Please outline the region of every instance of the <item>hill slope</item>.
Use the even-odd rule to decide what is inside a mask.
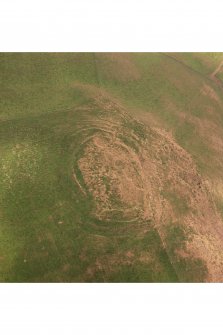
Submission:
[[[33,54],[1,54],[0,69],[2,79],[0,89],[0,146],[1,150],[0,175],[0,232],[2,239],[0,250],[0,281],[6,282],[180,282],[223,281],[223,253],[222,249],[223,227],[223,157],[223,94],[221,75],[223,54]]]

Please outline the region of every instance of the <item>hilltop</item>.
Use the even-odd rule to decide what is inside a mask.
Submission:
[[[53,53],[19,54],[1,53],[0,58],[1,87],[0,112],[0,146],[1,150],[0,175],[0,231],[2,238],[0,249],[0,282],[223,282],[223,253],[222,249],[223,227],[223,53]]]

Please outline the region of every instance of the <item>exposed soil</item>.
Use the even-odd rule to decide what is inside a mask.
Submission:
[[[90,193],[95,203],[93,215],[102,221],[111,224],[115,222],[133,222],[136,226],[138,222],[153,223],[159,234],[173,266],[176,260],[171,254],[169,245],[166,240],[166,230],[170,222],[178,225],[190,231],[185,244],[178,245],[175,254],[184,259],[191,257],[202,260],[206,265],[208,270],[207,281],[223,281],[223,255],[222,244],[223,232],[221,219],[212,200],[208,187],[199,174],[191,157],[184,149],[179,146],[171,136],[162,129],[151,127],[146,127],[127,115],[124,109],[99,91],[95,100],[101,110],[98,117],[88,115],[84,117],[79,130],[78,136],[85,138],[81,143],[81,156],[77,158],[77,165],[82,176],[82,181],[77,178],[76,182],[82,193]],[[131,249],[126,256],[126,263],[130,260],[132,256]],[[145,261],[149,255],[142,254],[139,261]],[[173,201],[167,194],[173,194],[177,199]],[[178,277],[182,276],[178,269]],[[94,131],[90,136],[89,131]],[[208,94],[214,93],[208,90]],[[98,260],[100,265],[103,261]]]

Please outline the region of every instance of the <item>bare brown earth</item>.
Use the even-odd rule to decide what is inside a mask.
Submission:
[[[160,128],[146,126],[130,117],[123,107],[104,91],[88,86],[89,95],[94,101],[94,106],[98,107],[98,116],[84,113],[76,134],[84,139],[80,144],[80,149],[75,158],[75,166],[73,172],[73,179],[80,191],[85,197],[89,193],[95,204],[91,216],[108,225],[112,225],[114,219],[118,222],[127,222],[134,225],[143,234],[146,225],[153,225],[158,232],[164,246],[180,279],[181,273],[175,266],[179,259],[184,260],[193,258],[201,260],[207,267],[206,281],[223,281],[223,251],[222,246],[223,232],[221,218],[217,211],[210,192],[208,183],[202,179],[192,158],[183,148],[179,146],[171,135]],[[187,237],[186,242],[176,246],[173,254],[167,241],[167,232],[170,224],[180,227]],[[211,88],[204,86],[202,93],[210,95],[217,102],[218,98]],[[134,256],[130,249],[122,262],[129,264]],[[147,262],[149,255],[143,252],[137,259],[141,262]],[[90,267],[85,275],[89,278],[94,275],[94,267]],[[100,269],[106,260],[99,258],[95,266]],[[120,261],[117,254],[113,260],[109,259],[110,264]]]

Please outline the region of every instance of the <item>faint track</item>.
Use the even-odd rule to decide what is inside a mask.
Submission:
[[[220,71],[221,71],[223,64],[223,60],[222,60],[215,70],[211,73],[210,78],[223,89],[223,83],[217,76]]]
[[[221,80],[217,78],[217,75],[220,71],[223,65],[223,59],[214,71],[209,75],[205,75],[198,71],[192,68],[183,62],[179,60],[173,56],[169,55],[170,54],[163,53],[165,56],[171,59],[180,64],[186,68],[190,70],[190,71],[195,73],[204,79],[213,83],[213,81],[219,86],[223,89],[223,84]]]
[[[213,72],[210,76],[212,78],[216,77],[216,76],[221,69],[223,65],[223,59],[218,66]]]

